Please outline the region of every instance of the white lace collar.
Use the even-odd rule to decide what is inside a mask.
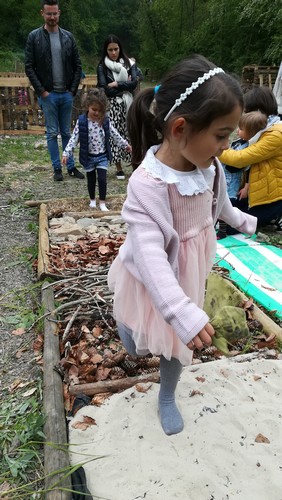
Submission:
[[[215,174],[215,167],[212,163],[208,169],[201,169],[197,168],[190,172],[182,172],[174,170],[158,160],[155,155],[160,146],[152,146],[148,151],[142,163],[144,170],[152,175],[153,178],[159,179],[169,184],[175,184],[177,189],[181,195],[185,195],[192,196],[196,194],[202,193],[212,188]]]

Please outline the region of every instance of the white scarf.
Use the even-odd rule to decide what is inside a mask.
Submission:
[[[125,68],[123,59],[120,59],[120,62],[116,62],[111,60],[107,57],[105,57],[105,64],[108,69],[113,72],[114,80],[117,82],[127,82],[128,80],[128,74],[126,68]],[[117,99],[119,99],[123,100],[126,106],[126,113],[127,113],[133,99],[133,97],[131,93],[127,91],[123,91],[122,96],[117,96]]]

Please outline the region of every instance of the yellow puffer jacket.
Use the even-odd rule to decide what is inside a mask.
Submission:
[[[223,163],[240,168],[246,167],[251,164],[249,180],[249,206],[265,205],[282,199],[282,122],[272,126],[264,132],[256,143],[242,150],[237,150],[229,149],[223,152],[219,159]]]

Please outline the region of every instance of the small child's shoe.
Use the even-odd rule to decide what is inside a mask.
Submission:
[[[99,206],[101,211],[109,211],[109,210],[105,204],[106,203],[100,203]]]
[[[92,208],[96,208],[96,200],[90,200],[89,207]]]

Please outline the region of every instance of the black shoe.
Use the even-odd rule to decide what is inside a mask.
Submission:
[[[116,176],[118,180],[123,180],[125,179],[125,175],[123,171],[121,170],[119,171],[117,171]]]
[[[85,177],[83,173],[75,167],[73,169],[68,171],[69,175],[79,179],[84,179]]]
[[[62,170],[58,169],[54,171],[54,176],[53,174],[54,181],[63,181],[63,179]]]
[[[276,228],[276,231],[280,233],[282,233],[282,217],[278,217],[275,222],[274,224]]]

